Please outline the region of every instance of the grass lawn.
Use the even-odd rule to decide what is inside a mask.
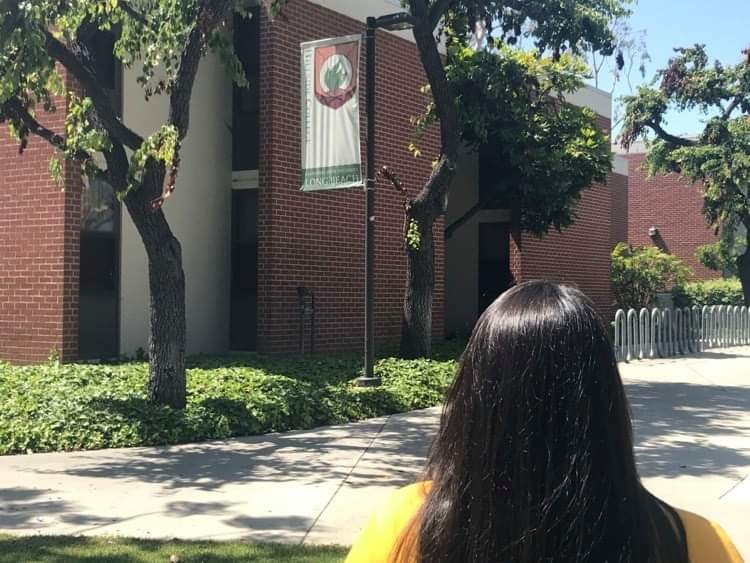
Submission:
[[[270,356],[251,354],[216,357],[195,357],[188,360],[188,405],[184,411],[152,405],[146,399],[148,365],[144,362],[127,362],[112,364],[62,364],[56,361],[30,366],[14,366],[0,362],[0,455],[186,443],[343,423],[360,419],[433,406],[440,403],[455,372],[455,359],[461,351],[460,343],[438,348],[435,359],[425,360],[379,359],[374,370],[384,381],[380,388],[358,388],[352,383],[362,370],[360,355]]]
[[[321,547],[266,544],[193,542],[166,542],[113,538],[91,538],[55,536],[12,537],[0,535],[0,563],[171,563],[241,563],[272,562],[305,563],[338,563],[344,560],[348,549],[340,547]]]

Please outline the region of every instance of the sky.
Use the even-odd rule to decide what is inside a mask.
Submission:
[[[679,46],[690,46],[696,43],[704,43],[710,60],[718,59],[725,64],[733,64],[741,60],[741,50],[750,46],[750,0],[640,0],[633,8],[630,23],[633,30],[645,30],[645,44],[652,61],[646,64],[646,78],[642,79],[636,69],[631,76],[632,85],[650,82],[658,70],[665,67],[673,52],[673,48]],[[701,120],[706,118],[700,112],[686,113],[671,111],[667,117],[667,131],[676,134],[695,134],[701,130]],[[618,105],[617,98],[630,92],[623,80],[616,88],[613,97],[614,106]],[[600,82],[601,89],[610,90],[612,81],[610,76],[603,76]]]

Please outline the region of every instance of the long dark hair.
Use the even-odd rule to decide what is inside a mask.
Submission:
[[[425,478],[432,481],[430,492],[412,527],[412,549],[420,554],[421,562],[596,563],[688,563],[683,528],[673,510],[649,494],[640,484],[634,459],[631,423],[623,387],[605,325],[591,301],[575,288],[544,282],[526,282],[508,291],[492,304],[480,318],[463,355],[456,380],[449,392],[439,431],[427,461]]]

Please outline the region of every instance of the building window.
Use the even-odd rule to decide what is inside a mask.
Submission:
[[[119,350],[120,224],[120,205],[113,187],[102,178],[92,177],[85,182],[81,200],[79,297],[79,357],[86,359],[100,359],[117,357]],[[122,114],[122,86],[120,65],[114,55],[114,47],[117,36],[115,32],[99,30],[92,26],[81,32],[79,39],[86,49],[98,82],[105,89],[116,112]]]
[[[82,197],[82,216],[81,231],[86,232],[115,232],[116,214],[119,210],[119,204],[114,189],[105,180],[93,178],[88,180],[83,190]]]
[[[119,299],[119,252],[120,248],[119,225],[120,206],[113,187],[102,179],[90,178],[84,187],[82,195],[82,215],[80,241],[79,346],[79,356],[84,359],[117,357],[119,349],[118,335]]]
[[[249,17],[235,16],[234,25],[234,48],[245,72],[249,85],[243,88],[234,85],[233,94],[233,115],[232,119],[233,151],[233,170],[237,171],[258,169],[259,157],[259,92],[260,58],[259,54],[260,44],[260,13],[258,7],[251,9]]]
[[[237,351],[251,351],[256,349],[258,317],[258,190],[250,189],[232,190],[231,286],[230,339],[230,349]]]
[[[83,26],[79,34],[79,40],[85,46],[98,83],[107,93],[114,108],[118,115],[122,113],[122,83],[121,66],[114,55],[114,49],[118,35],[118,31],[101,30],[93,26]]]

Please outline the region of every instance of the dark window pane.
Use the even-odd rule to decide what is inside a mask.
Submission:
[[[119,205],[113,189],[108,183],[98,179],[90,179],[84,187],[82,198],[82,217],[80,241],[79,304],[79,357],[84,358],[109,358],[118,355],[118,309],[119,287]]]
[[[112,187],[106,182],[100,179],[92,178],[85,183],[82,195],[82,222],[81,231],[114,232],[116,227],[116,215],[119,211],[119,203]]]
[[[95,68],[96,75],[101,86],[108,90],[115,90],[117,83],[117,63],[114,53],[114,47],[116,40],[114,33],[107,31],[98,30],[93,33],[89,43]]]
[[[233,170],[254,170],[258,168],[259,150],[259,109],[260,25],[259,9],[252,9],[251,17],[247,18],[236,16],[234,23],[234,41],[235,51],[242,65],[249,83],[249,87],[241,88],[235,85],[233,92],[233,113],[232,124],[233,146]]]
[[[258,204],[258,190],[234,190],[232,197],[232,238],[231,261],[232,265],[231,278],[230,346],[231,350],[254,350],[256,346],[257,318],[258,235],[257,230]]]
[[[117,287],[117,239],[114,234],[104,233],[82,232],[81,237],[81,247],[80,262],[81,266],[80,279],[80,294],[108,294],[115,291]]]
[[[116,25],[114,30],[100,30],[94,25],[89,23],[83,25],[79,30],[78,37],[79,41],[85,48],[86,53],[99,85],[104,89],[117,113],[121,115],[121,73],[120,64],[114,54],[114,47],[119,34]]]

